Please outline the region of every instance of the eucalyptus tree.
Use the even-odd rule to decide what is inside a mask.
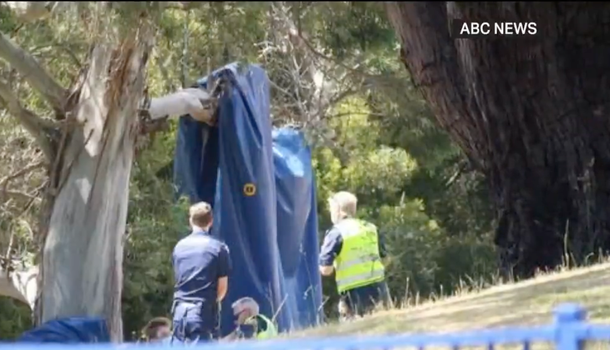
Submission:
[[[134,3],[67,3],[63,5],[48,3],[43,9],[36,3],[8,2],[21,22],[11,33],[0,33],[0,56],[4,74],[0,83],[0,101],[7,112],[27,130],[36,143],[40,155],[34,163],[3,179],[3,196],[11,195],[9,183],[13,179],[25,176],[28,170],[43,168],[48,178],[44,181],[40,225],[34,232],[40,251],[36,264],[23,272],[14,264],[9,251],[0,274],[0,294],[12,296],[35,306],[35,318],[39,322],[66,316],[83,315],[105,316],[114,340],[121,340],[121,302],[123,247],[129,190],[128,185],[138,137],[154,122],[167,116],[189,114],[200,120],[210,122],[214,101],[206,91],[198,89],[185,89],[167,96],[149,99],[146,93],[146,69],[156,36],[155,19],[169,3],[138,2]],[[83,60],[65,69],[72,81],[62,82],[29,52],[18,44],[21,36],[27,36],[27,30],[38,30],[52,38],[67,28],[77,30],[83,51],[79,53]],[[28,107],[20,98],[24,89],[34,91],[43,102]]]
[[[605,19],[610,9],[590,3],[530,3],[520,2],[472,3],[450,2],[388,2],[385,8],[402,46],[402,59],[414,82],[419,88],[432,109],[437,122],[468,157],[471,166],[484,174],[490,190],[497,224],[495,238],[500,249],[503,272],[528,277],[538,269],[552,268],[563,263],[583,263],[595,256],[604,255],[610,249],[609,180],[610,151],[607,95],[610,84],[604,73],[610,64],[607,45],[600,38],[606,36],[610,27]],[[453,19],[472,21],[531,22],[537,23],[538,35],[527,38],[497,38],[453,39],[448,29]]]

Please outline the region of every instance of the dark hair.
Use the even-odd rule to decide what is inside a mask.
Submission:
[[[158,329],[162,327],[171,327],[171,322],[168,318],[162,317],[155,317],[149,321],[142,331],[144,338],[148,340],[153,339],[158,339]]]

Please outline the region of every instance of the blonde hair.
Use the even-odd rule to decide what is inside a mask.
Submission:
[[[203,228],[207,228],[212,222],[213,217],[212,210],[210,204],[204,202],[200,202],[193,205],[189,208],[189,215],[191,224]]]
[[[329,198],[329,203],[331,206],[336,205],[340,211],[342,213],[350,217],[354,217],[356,215],[357,205],[357,197],[353,194],[349,192],[345,191],[341,191],[336,193]]]

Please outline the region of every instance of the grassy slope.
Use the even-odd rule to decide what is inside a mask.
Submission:
[[[441,301],[423,304],[416,307],[379,312],[371,316],[346,324],[333,324],[292,334],[293,337],[307,336],[360,334],[358,335],[404,332],[443,332],[461,330],[469,330],[510,325],[524,325],[550,323],[552,310],[555,305],[566,302],[576,302],[586,307],[590,318],[594,321],[610,321],[610,262],[587,268],[541,276],[534,279],[514,284],[497,286],[474,293],[448,298]]]

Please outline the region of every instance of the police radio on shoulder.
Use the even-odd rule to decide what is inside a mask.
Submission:
[[[533,22],[481,22],[465,21],[460,24],[459,36],[480,35],[491,35],[500,36],[504,35],[509,36],[532,36],[538,34],[537,24]]]

